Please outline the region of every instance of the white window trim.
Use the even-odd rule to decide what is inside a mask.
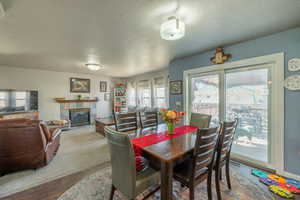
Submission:
[[[273,135],[273,139],[275,148],[271,149],[274,153],[271,159],[273,163],[273,167],[278,174],[291,176],[292,174],[285,171],[284,166],[284,114],[277,114],[280,113],[284,113],[284,52],[270,55],[263,56],[246,59],[241,60],[217,65],[205,66],[194,69],[183,71],[184,91],[184,111],[188,111],[189,94],[188,93],[188,79],[190,75],[194,74],[203,73],[207,73],[212,71],[233,69],[243,67],[249,67],[264,64],[272,64],[272,89],[273,93],[271,94],[272,102],[272,122],[271,133],[275,135]],[[186,124],[188,121],[188,115],[185,120]],[[298,175],[293,175],[294,177]]]

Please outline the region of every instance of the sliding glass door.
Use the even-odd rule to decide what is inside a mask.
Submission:
[[[191,77],[191,94],[190,98],[191,112],[194,113],[201,113],[208,114],[212,116],[211,123],[215,125],[217,125],[219,121],[219,116],[220,116],[219,112],[220,106],[219,101],[220,93],[219,95],[220,83],[220,74],[216,73],[212,73],[214,74],[196,75],[195,77]]]
[[[270,161],[270,149],[271,143],[269,134],[270,120],[269,121],[271,104],[270,99],[271,90],[269,86],[271,82],[270,69],[267,65],[263,65],[249,68],[240,68],[236,70],[229,70],[217,71],[206,74],[194,74],[189,77],[189,107],[188,112],[204,113],[212,115],[212,121],[211,126],[218,125],[220,120],[231,120],[238,118],[239,122],[234,143],[232,148],[233,156],[236,156],[243,160],[255,162],[262,165],[267,165]]]
[[[259,161],[264,163],[268,163],[269,159],[268,147],[269,143],[268,131],[269,129],[269,112],[270,102],[269,97],[270,93],[269,86],[269,68],[260,68],[251,70],[243,69],[225,72],[225,83],[226,87],[225,91],[226,97],[225,106],[226,119],[231,120],[235,118],[239,118],[239,123],[236,132],[235,140],[232,147],[232,152],[240,156]]]

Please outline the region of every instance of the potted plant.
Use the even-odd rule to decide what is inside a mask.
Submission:
[[[175,123],[177,123],[181,122],[182,119],[185,114],[184,112],[177,112],[176,110],[172,110],[162,109],[160,111],[160,116],[162,120],[163,121],[165,122],[168,128],[168,134],[174,134]]]

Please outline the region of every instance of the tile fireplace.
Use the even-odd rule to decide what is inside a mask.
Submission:
[[[76,109],[69,109],[69,119],[71,122],[71,126],[76,126],[89,125],[91,123],[90,118],[90,108],[80,108]]]
[[[63,120],[70,120],[71,122],[71,126],[80,126],[84,125],[95,124],[95,120],[97,116],[97,101],[99,100],[70,100],[62,99],[64,100],[59,99],[55,99],[60,105],[60,119]]]

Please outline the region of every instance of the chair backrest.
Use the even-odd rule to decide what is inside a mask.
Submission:
[[[192,180],[196,182],[199,181],[201,182],[203,180],[197,180],[199,174],[203,175],[209,173],[207,172],[212,172],[215,153],[218,139],[219,135],[219,130],[216,126],[216,128],[210,128],[198,129],[198,131],[193,154],[192,164],[192,168],[190,171],[190,180]]]
[[[20,119],[11,119],[7,120],[0,120],[0,157],[5,156],[3,157],[8,157],[8,156],[12,157],[21,155],[25,152],[31,154],[29,153],[34,153],[38,152],[43,151],[47,143],[47,139],[40,125],[40,120]]]
[[[200,113],[192,113],[191,116],[190,120],[190,124],[191,126],[195,126],[202,129],[203,128],[208,128],[210,124],[211,119],[211,115],[204,114]]]
[[[147,111],[143,112],[139,112],[139,116],[141,125],[141,128],[144,128],[156,126],[158,125],[158,112],[154,111]]]
[[[123,131],[127,131],[134,130],[138,129],[137,119],[137,115],[134,111],[133,113],[124,113],[114,114],[115,122],[115,124],[116,130],[121,132]]]
[[[125,195],[129,198],[133,198],[135,193],[136,179],[136,174],[135,157],[134,153],[133,146],[128,135],[123,133],[118,132],[107,126],[104,128],[110,150],[112,173],[112,184],[118,189]]]
[[[220,136],[219,138],[217,150],[217,156],[216,165],[220,167],[221,166],[223,166],[226,162],[224,161],[228,160],[229,162],[230,157],[231,147],[233,142],[236,129],[238,122],[238,121],[236,118],[234,121],[230,121],[226,122],[226,121],[221,122]]]

